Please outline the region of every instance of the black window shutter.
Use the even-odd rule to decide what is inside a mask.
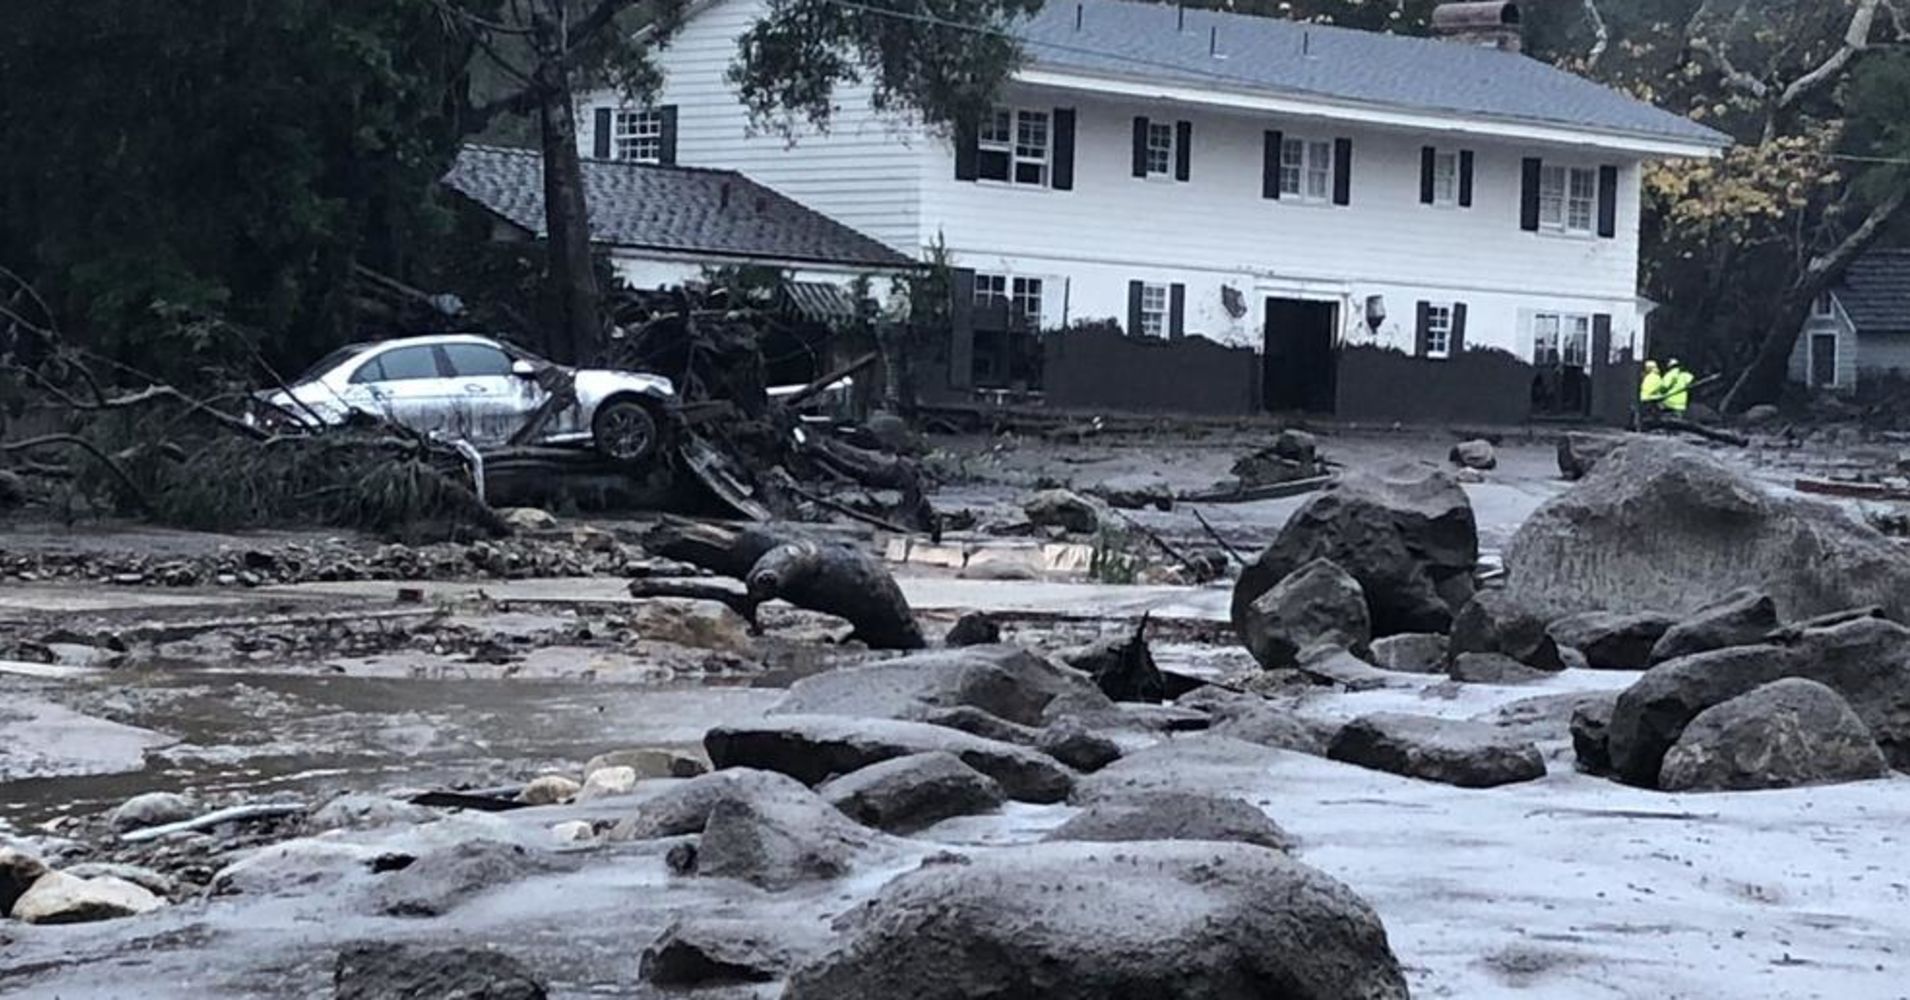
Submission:
[[[972,120],[963,120],[956,123],[954,130],[955,156],[955,178],[959,181],[973,181],[979,178],[979,127],[977,122]]]
[[[1132,156],[1132,173],[1134,177],[1143,178],[1147,177],[1147,148],[1149,125],[1149,119],[1143,115],[1134,117]]]
[[[1471,207],[1473,203],[1474,163],[1474,153],[1470,151],[1461,151],[1459,155],[1459,180],[1458,203],[1460,207]]]
[[[1174,283],[1170,287],[1169,335],[1177,339],[1185,336],[1186,285],[1179,283]]]
[[[596,159],[610,159],[612,152],[613,108],[599,108],[595,110],[594,121],[593,154]]]
[[[1176,152],[1175,175],[1177,181],[1185,182],[1191,178],[1192,123],[1187,121],[1179,121],[1176,126],[1176,137],[1175,148]]]
[[[1414,355],[1422,358],[1427,356],[1429,350],[1431,302],[1421,300],[1417,304],[1415,326],[1416,333]]]
[[[1333,203],[1341,206],[1350,205],[1351,180],[1352,141],[1346,138],[1335,139],[1334,150],[1334,180]]]
[[[1076,132],[1076,113],[1074,109],[1055,108],[1053,112],[1054,145],[1051,183],[1052,189],[1065,191],[1072,190],[1074,183]]]
[[[676,165],[678,158],[678,105],[663,105],[657,109],[660,117],[660,144],[659,162],[664,165]]]
[[[1263,198],[1277,200],[1281,199],[1280,173],[1284,141],[1283,131],[1266,131],[1264,135]]]
[[[1601,166],[1599,170],[1598,213],[1598,236],[1605,238],[1615,238],[1617,233],[1617,192],[1619,173],[1617,166]]]
[[[1465,340],[1468,309],[1466,303],[1454,303],[1452,307],[1451,326],[1449,341],[1449,356],[1455,358],[1459,357],[1465,347]]]
[[[1129,282],[1128,291],[1128,335],[1136,337],[1141,336],[1143,332],[1142,312],[1143,282],[1136,280]]]
[[[1420,192],[1420,203],[1429,205],[1435,203],[1435,179],[1437,152],[1434,146],[1424,146],[1421,153]]]
[[[1521,217],[1521,228],[1526,231],[1535,232],[1540,228],[1540,193],[1543,164],[1540,158],[1524,158],[1522,165]]]
[[[972,269],[956,268],[951,270],[950,333],[948,385],[952,389],[967,389],[972,387],[974,372],[974,303],[976,276]]]

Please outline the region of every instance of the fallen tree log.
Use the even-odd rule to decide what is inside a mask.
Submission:
[[[748,610],[738,609],[748,621],[755,622],[757,606],[779,598],[798,607],[842,618],[855,628],[850,637],[876,649],[921,649],[927,644],[904,595],[887,569],[876,558],[852,546],[780,534],[760,527],[733,528],[701,523],[667,522],[646,535],[645,546],[652,554],[694,565],[746,583]],[[632,583],[632,594],[656,597],[652,580]]]

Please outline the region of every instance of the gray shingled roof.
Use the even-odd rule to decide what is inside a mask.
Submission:
[[[1176,30],[1180,13],[1173,4],[1099,0],[1050,0],[1039,15],[1017,28],[1034,66],[1150,80],[1173,80],[1229,89],[1320,97],[1401,108],[1579,128],[1643,137],[1725,145],[1730,138],[1712,129],[1531,58],[1478,45],[1301,23],[1282,19],[1187,9],[1184,30]],[[1210,54],[1210,37],[1217,38],[1219,59]]]
[[[875,268],[906,268],[915,262],[881,243],[754,182],[737,172],[586,159],[582,164],[593,242],[610,246],[730,257]],[[540,237],[546,235],[542,159],[538,151],[471,144],[463,149],[444,181],[449,187],[513,224]]]
[[[1887,332],[1910,332],[1910,250],[1894,249],[1871,250],[1853,262],[1835,291],[1835,295],[1857,330],[1870,333]]]

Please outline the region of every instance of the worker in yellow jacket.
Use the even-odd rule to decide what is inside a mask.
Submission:
[[[1664,380],[1656,360],[1647,360],[1644,364],[1644,370],[1640,388],[1639,399],[1642,409],[1649,413],[1663,402],[1663,388]]]
[[[1696,380],[1690,372],[1682,368],[1679,361],[1675,358],[1670,360],[1663,376],[1662,390],[1665,408],[1675,416],[1683,416],[1688,408],[1691,387]]]

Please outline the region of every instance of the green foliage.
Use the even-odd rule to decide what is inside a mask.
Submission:
[[[341,292],[356,261],[402,272],[411,241],[443,223],[432,189],[456,148],[460,89],[469,55],[429,0],[275,0],[271,3],[21,0],[9,7],[8,29],[0,38],[0,259],[36,284],[74,337],[114,357],[171,377],[207,354],[170,310],[213,311],[264,333],[267,355],[303,357],[341,340],[351,328],[351,304]]]
[[[1147,562],[1143,541],[1134,533],[1113,525],[1102,525],[1093,537],[1088,576],[1092,581],[1103,584],[1128,585],[1136,582]]]
[[[825,127],[832,117],[836,86],[861,83],[872,85],[876,107],[914,114],[935,125],[980,115],[1022,59],[1017,44],[1004,32],[1015,20],[1039,12],[1043,0],[770,0],[765,17],[746,34],[729,75],[757,123],[792,132],[802,120]]]

